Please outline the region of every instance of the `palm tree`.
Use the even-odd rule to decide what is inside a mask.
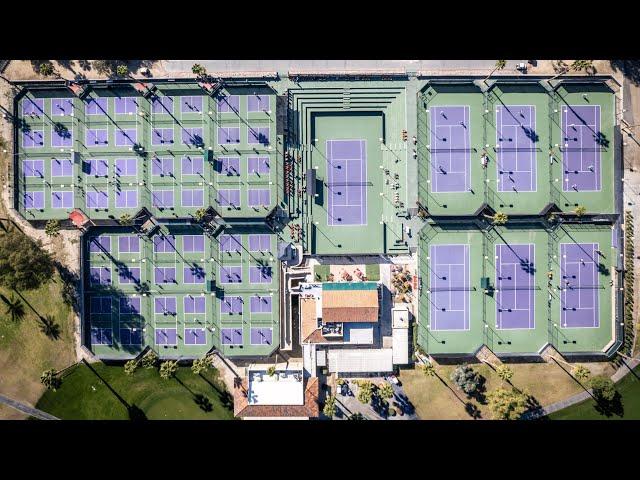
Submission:
[[[150,350],[142,357],[141,361],[142,367],[146,369],[151,369],[155,367],[157,363],[158,359],[158,355],[152,350]]]
[[[392,386],[389,382],[383,382],[378,386],[378,390],[381,397],[384,398],[389,398],[393,397],[394,393],[394,390]]]
[[[577,365],[573,371],[574,372],[572,372],[575,378],[581,382],[585,382],[590,379],[591,374],[590,370],[582,365]]]
[[[496,372],[500,379],[508,383],[510,383],[511,378],[512,378],[514,373],[512,369],[509,367],[505,365],[500,365],[496,368]]]
[[[116,66],[116,75],[122,77],[126,77],[129,73],[129,69],[127,65],[125,64],[120,64]]]
[[[194,215],[195,218],[197,222],[202,222],[205,217],[207,213],[206,209],[204,208],[201,208],[197,209]]]
[[[133,221],[133,220],[130,214],[125,213],[120,216],[120,217],[118,221],[120,225],[127,226],[128,226],[132,225]]]
[[[45,228],[45,234],[51,237],[59,236],[60,224],[59,220],[55,219],[51,219],[46,223]]]
[[[577,217],[581,217],[586,214],[587,210],[585,206],[579,205],[574,210],[574,212]]]
[[[199,79],[207,75],[207,72],[205,67],[199,64],[194,64],[192,67],[192,73]]]
[[[434,365],[430,362],[426,362],[422,367],[422,372],[428,377],[432,377],[436,375],[435,369]]]
[[[507,223],[508,221],[508,216],[506,213],[502,212],[498,211],[500,212],[497,212],[493,215],[484,215],[485,217],[491,219],[493,225],[503,225]]]
[[[267,370],[266,374],[267,373],[271,378],[276,372],[276,367],[274,366],[270,366]]]
[[[56,391],[61,384],[61,380],[57,375],[56,369],[50,369],[43,372],[40,378],[41,383],[48,389],[51,390]]]
[[[331,418],[335,417],[336,411],[336,396],[332,396],[328,398],[327,399],[323,408],[323,414],[328,417]]]
[[[205,357],[203,358],[193,360],[193,362],[191,368],[192,372],[196,375],[200,375],[202,372],[206,372],[208,368],[209,362],[210,364],[209,357]]]
[[[4,296],[2,297],[6,304],[7,305],[6,314],[11,316],[12,321],[16,322],[24,318],[25,314],[25,310],[23,302],[18,298],[16,298],[12,293],[10,297],[8,300]]]
[[[506,60],[497,60],[494,68],[489,74],[489,75],[482,81],[486,83],[486,82],[496,71],[500,71],[504,69],[505,68],[507,63]]]
[[[39,317],[40,323],[40,330],[49,338],[53,340],[57,340],[60,336],[60,326],[56,323],[54,318],[50,315],[46,315],[45,317]]]
[[[124,371],[126,375],[133,375],[137,369],[138,365],[138,361],[134,360],[130,360],[125,363],[124,366]]]
[[[593,69],[593,60],[574,60],[569,67],[570,70],[575,72],[586,71],[592,69]]]
[[[160,374],[161,378],[165,379],[169,379],[175,376],[178,369],[178,365],[177,361],[173,360],[167,360],[160,365]]]

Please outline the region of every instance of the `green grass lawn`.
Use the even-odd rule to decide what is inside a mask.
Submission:
[[[610,409],[609,415],[602,412],[602,408],[597,409],[597,403],[593,400],[589,400],[576,404],[554,413],[548,416],[552,420],[602,420],[611,419],[640,420],[640,367],[637,367],[633,372],[626,375],[615,387],[620,394],[620,401],[618,407]]]
[[[322,265],[318,264],[314,266],[314,279],[317,281],[325,282],[330,272],[330,265]]]
[[[379,281],[380,279],[380,265],[378,264],[366,264],[366,270],[365,274],[368,281]]]
[[[218,372],[211,368],[201,376],[194,375],[189,367],[180,367],[175,378],[168,380],[162,379],[156,369],[149,370],[138,369],[133,376],[126,376],[123,366],[110,366],[100,363],[94,363],[90,368],[84,364],[80,364],[64,376],[62,386],[55,392],[47,390],[37,404],[37,408],[63,419],[79,419],[104,420],[129,419],[130,415],[125,404],[136,407],[149,419],[196,420],[216,420],[233,418],[233,400],[218,377]],[[210,402],[211,410],[202,407],[202,395]]]

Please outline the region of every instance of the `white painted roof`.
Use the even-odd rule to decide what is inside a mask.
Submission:
[[[328,366],[330,372],[349,373],[388,372],[393,371],[392,353],[392,349],[341,349],[335,348],[328,351]]]

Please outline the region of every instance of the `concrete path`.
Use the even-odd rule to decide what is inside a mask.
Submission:
[[[542,417],[563,409],[570,406],[592,398],[592,391],[590,388],[588,391],[584,391],[567,398],[544,407],[534,412],[531,412],[523,417],[524,420]],[[631,361],[628,361],[628,364],[622,366],[611,376],[611,380],[617,383],[639,365],[640,365],[640,360],[635,360]]]
[[[286,72],[296,70],[353,70],[394,69],[403,68],[409,71],[469,71],[490,70],[494,68],[496,60],[164,60],[164,67],[167,72],[190,72],[194,63],[198,63],[204,66],[209,72],[237,72],[241,71],[264,72]],[[506,70],[514,70],[517,63],[527,60],[508,60]]]
[[[34,417],[43,420],[60,420],[54,416],[25,404],[14,400],[10,398],[0,394],[0,403],[1,403],[17,410]]]

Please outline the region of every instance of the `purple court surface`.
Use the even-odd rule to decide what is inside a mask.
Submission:
[[[156,297],[154,300],[154,311],[156,314],[171,315],[176,315],[177,311],[177,302],[176,297]]]
[[[366,140],[327,140],[326,144],[328,200],[328,226],[353,225],[359,226],[367,224],[367,169]]]
[[[250,311],[252,314],[265,313],[272,313],[272,296],[261,296],[255,295],[251,296],[250,303]]]
[[[202,314],[206,313],[206,300],[204,296],[196,297],[190,295],[183,297],[184,314]]]
[[[536,131],[535,106],[513,105],[505,106],[500,104],[496,109],[496,132],[497,156],[498,192],[529,192],[537,190],[536,163],[537,136]]]
[[[430,313],[431,321],[430,330],[468,330],[470,318],[470,268],[469,245],[431,245],[429,262],[430,266],[430,296],[431,308]]]
[[[467,192],[470,188],[470,119],[468,106],[431,106],[430,111],[431,126],[430,133],[431,169],[431,187],[433,192]]]
[[[120,328],[120,343],[124,345],[142,345],[143,341],[143,331],[139,328]]]
[[[599,293],[600,295],[598,256],[599,245],[595,243],[563,243],[560,244],[561,264],[561,326],[567,328],[599,328]]]
[[[222,345],[243,345],[243,332],[242,328],[222,328],[221,331]]]
[[[270,191],[267,187],[267,189],[248,189],[248,205],[252,207],[260,207],[262,206],[267,207],[271,204],[270,197]]]
[[[601,152],[602,135],[600,131],[600,106],[579,106],[563,105],[561,111],[563,140],[562,150],[563,154],[563,191],[601,191]]]
[[[530,329],[535,328],[535,271],[534,267],[535,261],[535,244],[495,244],[496,268],[495,298],[496,302],[496,329]]]
[[[158,345],[177,345],[177,328],[155,328],[155,343]]]
[[[237,314],[243,314],[243,302],[242,297],[238,296],[233,296],[225,295],[220,302],[220,313],[232,315]]]
[[[251,345],[271,345],[272,341],[272,328],[250,328],[250,341]]]
[[[185,345],[206,345],[206,336],[204,328],[186,328],[185,326],[184,333],[184,341]]]

